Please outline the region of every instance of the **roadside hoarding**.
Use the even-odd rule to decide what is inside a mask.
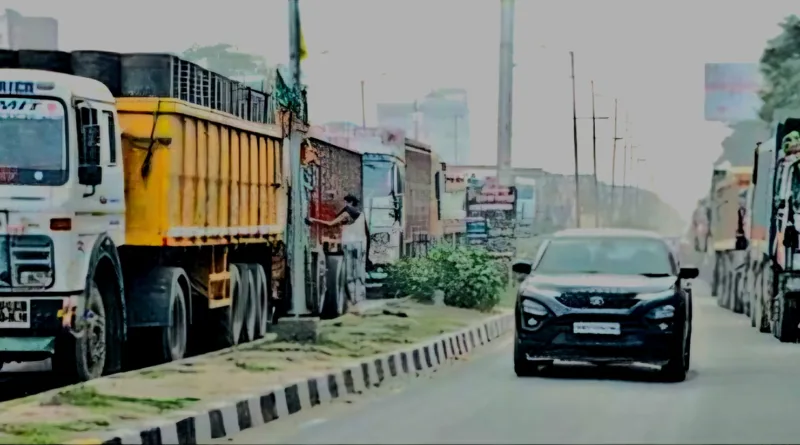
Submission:
[[[705,120],[730,123],[742,121],[759,119],[758,113],[762,105],[758,92],[762,84],[762,77],[757,63],[705,63]]]

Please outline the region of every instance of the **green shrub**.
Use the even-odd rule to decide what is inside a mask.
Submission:
[[[409,296],[418,301],[430,302],[436,289],[443,291],[445,304],[449,306],[487,311],[498,304],[506,277],[500,264],[482,248],[467,246],[455,246],[442,244],[431,249],[426,257],[404,258],[388,268],[388,276],[386,282],[387,291],[393,296]]]

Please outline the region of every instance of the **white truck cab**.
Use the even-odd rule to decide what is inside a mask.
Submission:
[[[105,250],[111,251],[125,242],[125,209],[124,180],[119,123],[114,98],[106,86],[96,80],[48,71],[21,69],[0,69],[0,352],[0,362],[40,359],[53,354],[57,338],[66,332],[76,332],[81,320],[102,318],[103,314],[94,314],[85,305],[85,295],[89,292],[88,269],[97,265],[98,243],[107,245]]]

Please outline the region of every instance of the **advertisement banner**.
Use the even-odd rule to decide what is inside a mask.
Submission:
[[[762,77],[757,63],[706,63],[705,68],[705,120],[730,123],[748,120],[759,120],[758,113],[762,105],[762,101],[758,93],[762,84]]]

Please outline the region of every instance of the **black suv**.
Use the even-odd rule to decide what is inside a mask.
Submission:
[[[518,261],[511,267],[521,281],[515,310],[516,326],[514,349],[514,366],[518,377],[535,375],[542,365],[552,364],[553,360],[583,361],[597,364],[638,362],[660,366],[664,379],[670,381],[683,381],[689,368],[691,344],[691,297],[682,287],[682,280],[697,278],[698,269],[690,267],[681,268],[665,240],[655,233],[620,229],[573,229],[559,232],[543,243],[534,262]]]

